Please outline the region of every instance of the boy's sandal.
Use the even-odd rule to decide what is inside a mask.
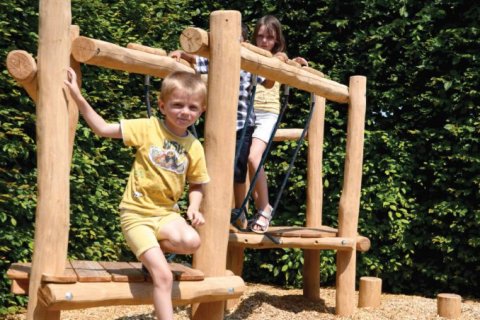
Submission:
[[[237,208],[233,208],[231,214],[231,224],[238,229],[242,231],[242,230],[246,230],[248,224],[246,216],[245,209],[240,211],[241,210]]]
[[[272,218],[272,213],[267,211],[258,211],[253,220],[250,222],[249,227],[250,230],[256,233],[262,234],[266,232],[267,232],[270,222]],[[265,222],[261,217],[265,218]],[[260,227],[256,229],[255,227]]]

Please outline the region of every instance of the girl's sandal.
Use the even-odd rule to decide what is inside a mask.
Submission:
[[[262,234],[266,232],[267,232],[270,222],[272,218],[272,213],[267,211],[258,211],[254,218],[250,223],[249,226],[250,230],[256,233]],[[259,227],[260,228],[255,228],[255,227]],[[263,217],[264,219],[261,218]]]

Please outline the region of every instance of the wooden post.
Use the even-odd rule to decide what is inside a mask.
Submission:
[[[307,189],[307,204],[306,227],[320,227],[322,223],[323,187],[322,178],[322,169],[323,149],[324,129],[325,107],[326,102],[325,98],[314,95],[315,108],[308,131],[308,138]],[[304,250],[303,283],[303,295],[310,300],[316,301],[320,299],[320,250]]]
[[[359,298],[358,307],[362,308],[365,307],[370,307],[375,308],[380,306],[380,301],[382,289],[382,280],[377,277],[360,277],[359,294]]]
[[[69,140],[69,122],[68,107],[62,90],[66,76],[66,70],[70,63],[71,43],[70,39],[71,11],[71,2],[67,0],[40,0],[39,5],[39,39],[37,80],[38,84],[37,129],[37,143],[38,193],[36,215],[33,259],[29,287],[29,300],[27,314],[27,319],[60,319],[60,311],[47,311],[38,301],[38,291],[43,273],[49,273],[54,274],[64,272],[67,255],[69,220],[69,180],[70,154],[68,150]]]
[[[210,17],[210,59],[208,83],[208,108],[206,113],[205,136],[205,147],[208,170],[211,180],[206,186],[202,209],[205,214],[206,224],[198,229],[203,243],[194,256],[193,263],[194,267],[203,271],[206,276],[224,276],[226,271],[226,257],[228,241],[231,201],[233,194],[233,165],[235,149],[235,134],[240,75],[240,54],[241,16],[238,11],[214,11]],[[203,303],[192,308],[192,319],[223,319],[225,301],[221,302]]]
[[[461,316],[461,296],[456,294],[446,293],[441,293],[437,295],[437,311],[439,316],[449,319],[455,319]]]
[[[347,237],[356,239],[359,213],[361,188],[364,132],[364,127],[366,107],[366,77],[360,76],[351,76],[349,86],[349,99],[347,133],[347,141],[344,172],[344,178],[342,192],[339,207],[339,220],[338,237]],[[356,250],[351,251],[337,251],[336,295],[336,315],[347,316],[352,315],[355,309],[355,282],[356,260]]]

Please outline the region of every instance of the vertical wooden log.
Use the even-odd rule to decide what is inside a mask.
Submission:
[[[206,187],[202,208],[206,218],[206,224],[198,229],[202,240],[202,245],[194,256],[193,263],[194,267],[203,271],[206,276],[217,276],[224,275],[226,270],[226,255],[227,251],[231,201],[233,194],[233,165],[235,146],[236,113],[239,93],[241,16],[238,11],[214,11],[210,17],[210,61],[208,82],[208,107],[206,115],[205,134],[205,145],[207,165],[211,181]],[[192,319],[223,319],[225,302],[214,302],[212,303],[203,303],[192,308]]]
[[[382,280],[377,277],[360,277],[359,294],[359,298],[358,307],[362,308],[365,307],[370,307],[375,308],[380,306],[382,287]]]
[[[354,76],[350,78],[349,89],[350,87],[349,96],[350,98],[348,110],[347,139],[344,173],[344,178],[342,192],[339,207],[339,221],[338,236],[356,238],[357,231],[360,201],[363,155],[364,127],[366,107],[366,77],[360,76]],[[336,315],[347,316],[352,315],[355,309],[355,280],[356,258],[356,250],[351,251],[337,251],[336,297]]]
[[[227,252],[227,269],[232,271],[234,275],[242,276],[244,259],[244,247],[239,246],[235,246],[229,245]],[[226,310],[232,309],[239,303],[240,299],[231,299],[226,302]]]
[[[446,293],[441,293],[437,295],[437,311],[439,316],[449,319],[455,319],[461,317],[461,296],[456,294]]]
[[[322,175],[323,148],[324,130],[325,107],[326,99],[315,95],[315,108],[308,131],[307,190],[307,204],[306,227],[320,227],[322,223],[323,190]],[[310,300],[316,301],[320,299],[320,250],[304,250],[303,283],[303,295]]]
[[[71,2],[67,0],[40,0],[39,5],[39,41],[37,82],[38,80],[37,133],[38,199],[37,201],[32,271],[29,286],[29,300],[27,314],[27,319],[60,319],[60,312],[49,312],[39,303],[37,295],[43,273],[49,273],[54,274],[64,272],[67,254],[69,219],[69,174],[70,158],[68,150],[69,138],[69,118],[66,100],[62,90],[67,68],[69,64],[71,44],[69,28],[71,23]]]

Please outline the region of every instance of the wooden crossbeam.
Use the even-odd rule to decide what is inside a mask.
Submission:
[[[78,282],[73,284],[63,284],[49,283],[42,286],[39,293],[39,298],[42,304],[49,310],[66,310],[79,309],[103,306],[122,305],[153,304],[152,291],[153,287],[152,283],[146,282],[112,282],[96,283]],[[244,282],[239,276],[221,276],[217,277],[207,277],[202,281],[174,281],[172,292],[172,301],[174,305],[184,305],[194,303],[221,301],[229,299],[235,299],[240,297],[246,289]]]
[[[326,226],[322,226],[318,228],[314,228],[277,226],[271,226],[268,232],[269,237],[264,234],[259,234],[252,232],[241,232],[232,228],[229,238],[229,244],[241,247],[262,249],[279,248],[291,248],[310,249],[327,250],[350,251],[354,248],[358,251],[363,252],[368,251],[370,247],[370,239],[359,235],[355,238],[337,237],[337,229]],[[276,239],[275,243],[271,238]]]

